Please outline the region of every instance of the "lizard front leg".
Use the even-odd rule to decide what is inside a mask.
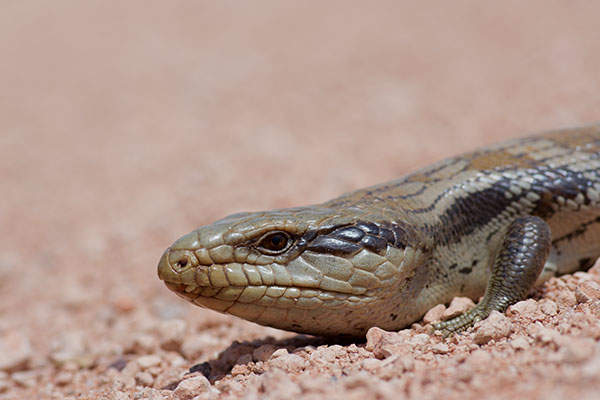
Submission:
[[[551,233],[548,224],[539,217],[531,216],[517,218],[509,227],[503,243],[496,259],[482,300],[471,310],[450,320],[435,324],[433,328],[442,332],[444,337],[463,331],[472,326],[477,322],[488,317],[493,310],[503,312],[511,305],[526,298],[541,272],[548,257],[551,245]]]

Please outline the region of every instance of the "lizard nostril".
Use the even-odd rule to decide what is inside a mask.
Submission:
[[[176,270],[181,270],[185,268],[190,264],[190,260],[186,256],[182,256],[179,260],[175,261],[173,265]]]
[[[167,261],[169,266],[172,271],[178,274],[183,272],[198,265],[197,259],[193,253],[189,251],[185,250],[173,250],[171,247],[168,251],[168,257]]]

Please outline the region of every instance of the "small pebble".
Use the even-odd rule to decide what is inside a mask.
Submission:
[[[231,371],[231,375],[234,376],[242,375],[246,375],[250,373],[250,370],[246,364],[236,364],[238,365],[234,365]]]
[[[287,349],[283,348],[279,348],[281,349],[278,349],[272,353],[272,357],[270,358],[275,359],[283,356],[287,356],[289,354]]]
[[[559,290],[557,294],[555,299],[558,305],[562,305],[564,307],[570,307],[568,308],[574,307],[577,303],[577,299],[575,295],[572,291],[568,290]]]
[[[537,303],[534,299],[527,299],[526,300],[520,301],[510,306],[507,311],[507,315],[511,316],[518,315],[526,318],[537,319],[536,316],[538,312]]]
[[[546,300],[542,302],[541,301],[540,307],[541,311],[545,314],[550,316],[554,316],[558,314],[558,308],[557,303],[551,300]]]
[[[366,336],[367,341],[366,346],[366,350],[373,351],[379,344],[383,339],[388,332],[385,331],[377,327],[373,327],[368,330]]]
[[[108,367],[109,369],[111,368],[115,369],[120,372],[121,371],[124,369],[127,364],[127,361],[124,359],[118,359],[110,364]]]
[[[390,355],[395,354],[403,355],[412,353],[414,349],[414,345],[408,342],[410,335],[410,331],[406,330],[395,332],[388,332],[376,327],[368,330],[366,337],[367,338],[366,349],[373,352],[374,356],[380,359],[389,357]]]
[[[441,321],[443,315],[446,310],[446,308],[444,304],[438,304],[432,308],[427,312],[423,318],[423,322],[426,324],[430,324],[432,323]]]
[[[462,297],[455,297],[451,302],[448,308],[443,312],[442,317],[443,320],[448,320],[464,313],[474,307],[475,303],[470,298]]]
[[[584,303],[591,302],[596,300],[600,300],[600,284],[594,281],[584,281],[578,285],[575,291],[575,296],[578,303]]]
[[[152,375],[150,373],[146,372],[137,372],[139,373],[135,374],[135,379],[138,384],[144,386],[150,386],[154,383],[154,379]]]
[[[346,348],[340,345],[336,344],[328,347],[329,351],[333,352],[335,358],[340,358],[344,357],[347,353],[347,352]]]
[[[155,355],[145,355],[147,356],[142,356],[137,359],[136,361],[140,368],[144,370],[161,364],[161,360],[162,361],[160,357]]]
[[[194,365],[189,369],[190,373],[198,372],[205,376],[205,377],[209,377],[212,371],[212,368],[209,362],[205,362]]]
[[[433,353],[438,354],[447,354],[449,351],[449,347],[447,344],[443,343],[436,343],[432,348]]]
[[[269,360],[277,349],[274,345],[269,344],[265,344],[257,348],[253,351],[252,356],[255,361],[265,361]]]
[[[296,373],[302,371],[306,367],[307,363],[304,358],[295,354],[291,354],[284,356],[275,357],[275,352],[273,357],[269,362],[272,367],[279,368],[285,371],[290,372],[294,372]]]
[[[474,342],[481,345],[488,343],[491,339],[497,341],[502,338],[506,337],[511,333],[513,329],[511,321],[504,314],[497,311],[492,311],[490,315],[485,319],[477,323],[474,330]]]
[[[197,396],[202,394],[206,392],[210,389],[210,384],[207,378],[203,376],[197,376],[195,377],[189,378],[181,381],[177,386],[173,392],[174,397],[179,400],[192,400]]]
[[[350,353],[357,353],[361,350],[360,349],[356,344],[352,343],[346,349],[347,352]]]
[[[118,375],[118,381],[122,383],[122,387],[127,389],[131,389],[135,387],[136,383],[136,379],[135,378],[136,374],[140,372],[140,365],[136,362],[129,362],[125,367]]]
[[[337,356],[336,357],[336,352],[328,346],[321,346],[317,349],[318,350],[310,354],[311,359],[319,359],[325,363],[333,363],[335,360]]]

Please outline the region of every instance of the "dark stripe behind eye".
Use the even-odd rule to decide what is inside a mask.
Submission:
[[[363,231],[355,227],[351,226],[352,227],[347,227],[339,229],[331,233],[330,236],[338,238],[344,240],[354,242],[359,242],[365,234]]]
[[[339,253],[346,255],[355,253],[361,250],[361,246],[355,244],[347,241],[341,240],[337,238],[326,236],[319,236],[309,244],[307,248],[309,250],[321,253],[330,253],[334,254]]]
[[[357,222],[356,227],[368,234],[377,235],[379,234],[379,230],[378,226],[372,223],[368,222]]]
[[[387,248],[387,242],[383,239],[374,236],[366,235],[360,242],[364,247],[374,252],[379,253],[384,253]]]

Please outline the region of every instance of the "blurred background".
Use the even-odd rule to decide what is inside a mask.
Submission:
[[[188,308],[157,281],[155,268],[162,251],[179,236],[229,213],[317,203],[357,188],[389,180],[434,161],[502,139],[554,128],[600,121],[600,3],[591,1],[383,1],[374,3],[341,1],[260,1],[256,2],[60,0],[48,1],[1,0],[0,13],[0,334],[15,330],[28,336],[36,349],[45,349],[52,334],[76,327],[95,326],[99,334],[111,324],[95,325],[107,306],[165,317],[186,315]]]

